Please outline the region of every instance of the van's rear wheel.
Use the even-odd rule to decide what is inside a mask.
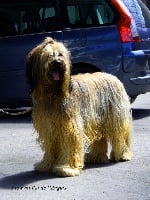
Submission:
[[[131,104],[136,100],[137,96],[133,96],[135,97],[130,97],[130,102]]]
[[[81,73],[90,73],[99,72],[100,70],[93,66],[88,65],[84,64],[81,63],[81,64],[73,66],[71,70],[71,74],[73,75]]]

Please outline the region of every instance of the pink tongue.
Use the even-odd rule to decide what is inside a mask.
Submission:
[[[53,77],[54,80],[59,80],[60,78],[60,76],[58,72],[53,72],[52,76],[53,74]]]

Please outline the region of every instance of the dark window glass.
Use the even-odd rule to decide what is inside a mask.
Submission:
[[[0,8],[0,36],[10,36],[24,34],[38,33],[38,32],[58,30],[57,14],[55,5],[54,1],[46,0],[41,1],[35,0],[36,1],[29,0],[31,1],[15,1],[15,4],[13,1],[9,1],[3,2],[5,1],[0,1],[1,5]]]
[[[69,23],[68,25],[72,28],[78,28],[91,27],[98,26],[102,25],[113,24],[115,20],[115,15],[112,7],[104,0],[75,0],[77,1],[71,0],[66,0],[65,2],[66,10],[68,18]]]

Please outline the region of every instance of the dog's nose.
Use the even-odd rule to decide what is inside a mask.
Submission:
[[[62,61],[60,60],[54,60],[56,61],[52,61],[54,62],[52,63],[54,67],[57,67],[58,68],[62,66]]]

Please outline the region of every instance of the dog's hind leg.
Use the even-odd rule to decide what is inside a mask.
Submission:
[[[85,162],[92,163],[108,163],[107,148],[108,148],[107,145],[107,139],[103,137],[99,140],[97,140],[90,145],[89,149],[89,153],[86,153],[85,156]]]
[[[110,156],[110,160],[113,161],[126,161],[131,160],[132,156],[132,154],[130,148],[130,131],[128,131],[124,134],[122,134],[119,136],[114,134],[112,138],[111,139],[112,148]]]

